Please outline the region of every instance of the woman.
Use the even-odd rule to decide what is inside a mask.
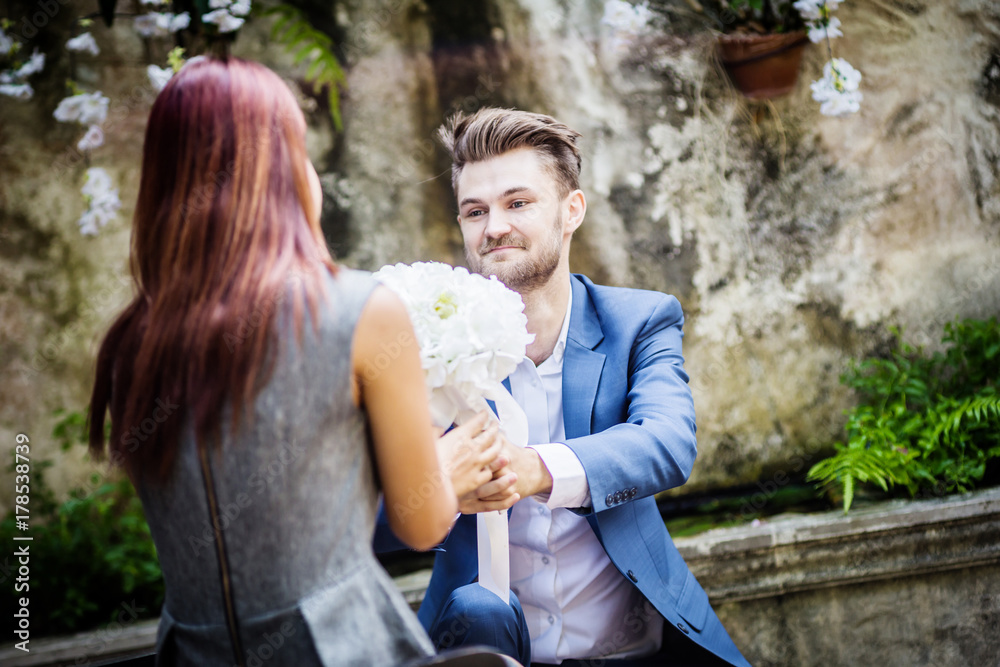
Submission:
[[[495,429],[484,430],[485,416],[442,437],[438,444],[457,465],[443,476],[437,457],[419,356],[410,322],[400,300],[365,273],[335,267],[319,226],[320,186],[305,149],[305,119],[288,87],[263,65],[232,59],[194,59],[175,75],[153,104],[146,133],[139,194],[133,224],[131,266],[138,293],[109,331],[100,348],[90,414],[90,451],[103,455],[105,412],[111,411],[111,460],[123,464],[141,497],[165,576],[166,594],[157,643],[159,664],[335,664],[390,665],[433,652],[427,636],[372,554],[370,545],[380,485],[394,532],[415,549],[427,549],[444,538],[456,514],[456,496],[489,481],[500,445]]]

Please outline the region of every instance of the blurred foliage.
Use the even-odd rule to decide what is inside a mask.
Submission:
[[[860,403],[847,413],[847,444],[837,443],[835,455],[812,466],[807,479],[842,488],[845,514],[851,507],[857,483],[875,484],[885,491],[899,484],[910,493],[968,491],[984,478],[988,462],[1000,457],[1000,327],[996,318],[986,320],[969,319],[945,324],[945,351],[928,355],[904,342],[900,330],[894,330],[896,345],[888,358],[852,362],[841,381],[856,391]]]
[[[7,609],[15,609],[18,597],[29,597],[33,632],[32,637],[81,631],[132,618],[123,608],[139,610],[138,618],[151,618],[159,615],[164,596],[164,584],[155,549],[139,500],[130,482],[116,472],[112,478],[95,473],[89,480],[89,489],[77,488],[71,491],[67,500],[60,504],[44,480],[44,472],[52,462],[31,460],[29,531],[18,530],[13,510],[0,523],[0,541],[6,544],[28,544],[30,549],[29,591],[15,591],[14,585],[4,585],[0,594]],[[86,441],[85,418],[80,412],[63,413],[53,430],[53,437],[65,450]],[[33,537],[31,542],[14,543],[12,538],[16,535]],[[6,575],[13,580],[16,568]]]
[[[317,94],[325,90],[332,120],[338,132],[343,129],[340,111],[340,90],[346,83],[346,77],[333,51],[333,42],[328,35],[313,27],[303,12],[288,4],[281,4],[266,10],[264,14],[279,17],[272,27],[271,38],[285,47],[287,51],[294,52],[294,62],[298,64],[309,62],[305,78],[313,85],[313,90]]]
[[[794,6],[793,0],[715,0],[715,9],[719,11],[719,20],[725,32],[751,32],[759,34],[782,33],[802,29],[804,24],[800,13]]]

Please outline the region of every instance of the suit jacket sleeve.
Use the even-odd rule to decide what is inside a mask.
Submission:
[[[635,334],[627,353],[627,393],[617,415],[593,414],[593,434],[566,440],[566,444],[576,453],[586,472],[592,500],[592,511],[598,512],[684,484],[690,474],[696,456],[695,419],[693,401],[683,363],[681,344],[683,315],[679,302],[672,296],[660,295],[649,317]],[[623,364],[627,340],[608,350],[608,363]]]

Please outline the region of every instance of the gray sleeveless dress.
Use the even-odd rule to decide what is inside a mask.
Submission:
[[[342,269],[336,278],[327,279],[328,301],[320,307],[318,336],[306,316],[303,347],[299,347],[287,317],[280,317],[279,354],[273,375],[254,403],[252,421],[244,417],[235,437],[229,431],[229,419],[225,417],[223,447],[210,456],[231,570],[232,590],[247,666],[398,665],[409,659],[434,653],[427,635],[374,556],[371,547],[378,496],[364,413],[353,405],[351,394],[351,341],[356,322],[375,284],[369,273]],[[222,588],[201,470],[189,421],[173,475],[165,487],[143,486],[139,491],[165,577],[166,595],[157,638],[158,665],[234,665],[225,614]],[[286,312],[290,298],[276,307]]]

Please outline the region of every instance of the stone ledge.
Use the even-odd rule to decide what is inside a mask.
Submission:
[[[760,525],[712,530],[697,536],[676,539],[676,545],[714,603],[774,597],[788,593],[988,565],[1000,562],[1000,487],[941,499],[914,501],[893,501],[855,510],[846,516],[840,511],[809,515],[783,515]]]
[[[1000,488],[940,499],[917,501],[894,501],[852,511],[847,517],[837,511],[815,515],[782,515],[760,525],[719,529],[674,541],[715,604],[777,597],[790,593],[988,565],[1000,564]],[[112,658],[147,654],[155,644],[157,619],[131,624],[113,635],[105,630],[31,641],[32,651],[27,655],[8,644],[0,647],[0,663],[6,667],[33,667],[69,664],[97,664]],[[427,569],[394,579],[407,602],[414,608],[419,606],[431,574]]]

